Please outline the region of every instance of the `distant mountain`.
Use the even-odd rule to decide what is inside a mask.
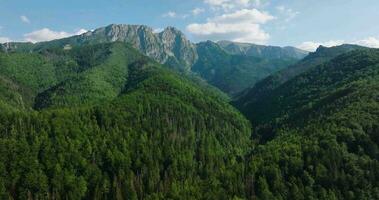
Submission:
[[[125,42],[130,44],[144,54],[161,63],[166,64],[180,70],[189,70],[197,58],[197,55],[195,47],[189,40],[187,40],[183,33],[172,27],[168,27],[159,33],[155,33],[152,28],[142,25],[127,25],[121,24],[119,25],[114,24],[101,28],[80,35],[52,41],[37,43],[33,45],[29,43],[8,43],[7,46],[8,51],[36,51],[53,47],[68,48],[72,48],[72,46],[89,44],[93,44],[113,42],[117,41],[121,42]]]
[[[268,46],[245,43],[241,43],[228,41],[220,41],[218,42],[217,42],[221,47],[229,53],[235,55],[243,55],[263,58],[268,59],[287,59],[292,58],[297,59],[301,59],[308,55],[309,52],[293,47],[286,47]]]
[[[8,90],[13,88],[12,93],[18,93],[21,95],[18,101],[9,101],[12,102],[20,102],[16,109],[24,108],[29,110],[33,107],[40,109],[48,107],[56,107],[80,105],[85,102],[87,105],[110,100],[118,96],[126,87],[129,76],[129,66],[136,61],[148,59],[128,43],[120,42],[114,42],[112,43],[104,43],[80,45],[76,45],[69,49],[54,46],[30,53],[17,52],[7,53],[0,53],[0,85],[3,89],[3,95],[6,95]],[[197,78],[189,75],[183,75],[196,82],[199,87],[205,88],[212,93],[223,98],[223,94]]]
[[[76,46],[114,42],[116,41],[128,43],[145,55],[173,69],[183,72],[195,72],[211,84],[232,96],[238,93],[274,72],[284,68],[294,63],[304,57],[308,53],[292,47],[278,47],[239,43],[224,41],[212,44],[208,42],[203,42],[197,45],[190,42],[183,33],[172,27],[168,27],[159,33],[155,33],[152,28],[142,25],[119,25],[114,24],[79,35],[47,42],[42,42],[34,44],[30,43],[8,43],[1,45],[4,52],[37,52],[53,48],[70,49]],[[216,60],[211,56],[219,56],[224,55],[224,61]],[[204,45],[217,46],[217,48],[209,47],[205,53]]]
[[[329,48],[321,46],[315,52],[311,53],[303,59],[297,63],[286,68],[276,73],[274,73],[266,78],[258,82],[251,88],[247,89],[239,95],[237,104],[242,106],[263,98],[268,95],[274,90],[278,87],[300,74],[309,70],[316,66],[324,63],[340,55],[354,50],[363,49],[367,49],[367,48],[355,45],[344,44],[344,45]]]
[[[323,104],[336,98],[341,98],[345,95],[349,94],[347,85],[362,79],[369,79],[371,74],[375,76],[375,70],[377,70],[377,64],[379,58],[377,50],[369,50],[360,46],[343,45],[343,46],[330,48],[320,47],[319,50],[309,56],[297,65],[291,67],[282,72],[268,78],[259,83],[234,103],[242,110],[254,124],[262,124],[280,120],[289,120],[293,122],[299,120],[305,120],[305,116],[298,116],[302,113],[311,112],[310,109],[319,108]],[[271,79],[276,76],[281,77],[282,74],[290,69],[304,67],[308,69],[296,76],[291,75],[285,78],[286,81],[273,83],[266,80]],[[365,90],[361,88],[358,90]]]
[[[275,72],[297,62],[298,60],[290,57],[274,58],[267,58],[264,56],[252,56],[231,54],[224,50],[219,44],[210,41],[198,43],[196,46],[199,58],[192,68],[192,71],[196,73],[213,85],[230,95],[233,96],[257,82]]]
[[[30,42],[8,42],[6,43],[0,44],[0,50],[3,52],[33,52],[36,45]]]

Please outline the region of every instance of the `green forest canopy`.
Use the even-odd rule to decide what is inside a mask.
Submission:
[[[0,199],[31,199],[379,199],[379,193],[379,118],[379,81],[379,51],[374,49],[352,51],[322,63],[282,84],[260,103],[237,107],[253,122],[254,127],[217,92],[194,81],[195,79],[166,69],[124,43],[108,43],[104,44],[77,46],[70,50],[50,48],[31,53],[0,53],[0,183]]]

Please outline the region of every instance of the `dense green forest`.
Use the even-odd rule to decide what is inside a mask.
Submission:
[[[267,55],[259,57],[258,56],[236,55],[229,53],[216,43],[209,41],[197,44],[198,59],[192,67],[192,71],[198,74],[210,84],[218,88],[231,96],[233,96],[241,92],[245,89],[273,73],[297,62],[297,58],[287,56],[276,58],[267,58]]]
[[[237,178],[243,176],[243,157],[249,146],[249,124],[243,117],[226,104],[205,96],[202,92],[168,74],[167,77],[152,77],[138,85],[127,94],[109,103],[89,108],[65,109],[26,113],[1,114],[1,163],[1,190],[3,199],[9,195],[16,199],[32,198],[37,199],[49,198],[62,199],[114,199],[119,198],[142,199],[172,198],[172,199],[212,197],[229,198],[243,193],[244,186]],[[231,196],[224,196],[227,192]]]
[[[229,53],[218,44],[209,42],[197,44],[198,59],[191,70],[200,74],[202,79],[191,73],[184,73],[179,69],[162,65],[131,45],[123,42],[93,42],[86,44],[72,42],[68,49],[63,43],[68,38],[50,43],[16,44],[19,49],[5,49],[0,54],[0,199],[263,199],[379,199],[379,50],[347,45],[330,48],[321,47],[300,61],[289,59],[283,65],[283,58],[277,60]],[[245,91],[230,105],[228,97],[207,83],[203,78],[224,91],[235,94],[241,86],[248,87],[247,82],[255,86]],[[290,49],[293,54],[301,56],[295,49]],[[270,77],[261,81],[259,77],[267,76],[272,73]],[[74,37],[75,41],[88,36]]]
[[[13,65],[6,65],[7,57],[2,63],[12,70],[12,79],[26,84],[31,93],[17,94],[23,96],[35,96],[36,101],[31,103],[27,109],[3,110],[0,115],[0,144],[0,198],[27,199],[118,199],[122,198],[137,199],[170,199],[217,197],[226,199],[241,196],[245,190],[243,182],[238,182],[244,174],[244,157],[252,143],[249,141],[250,127],[248,121],[217,94],[175,73],[165,69],[155,62],[143,56],[123,43],[115,43],[98,46],[83,46],[65,53],[56,49],[25,55],[24,59]],[[32,68],[39,71],[45,71],[46,83],[38,85],[39,73],[24,72],[31,69],[23,66],[26,57],[30,63],[43,63],[48,67]],[[68,62],[74,62],[66,73],[54,73]],[[15,59],[20,54],[4,54]],[[7,90],[17,88],[3,84]],[[30,107],[34,107],[41,111],[33,111]]]
[[[354,45],[344,44],[344,45],[327,48],[327,47],[320,46],[315,52],[311,53],[303,59],[296,63],[292,65],[288,66],[281,70],[259,81],[255,85],[249,85],[254,87],[249,88],[240,93],[236,98],[237,104],[245,104],[253,102],[266,96],[270,94],[274,90],[278,87],[295,77],[305,72],[338,56],[345,53],[355,50],[361,49],[365,49],[365,47]]]
[[[256,182],[255,189],[266,189],[256,194],[264,199],[379,199],[379,193],[379,134],[379,51],[371,49],[351,51],[315,67],[279,86],[266,96],[261,96],[258,100],[239,105],[239,107],[251,121],[254,125],[253,136],[260,144],[251,151],[248,171],[252,173],[252,181]]]

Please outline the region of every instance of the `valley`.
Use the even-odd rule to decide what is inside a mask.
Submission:
[[[208,41],[193,43],[178,29],[169,26],[158,33],[148,26],[138,25],[112,24],[82,34],[46,42],[31,43],[11,42],[1,44],[0,59],[0,199],[375,199],[379,198],[379,49],[347,44],[330,47],[319,46],[315,52],[309,52],[292,47],[278,47],[226,41]]]

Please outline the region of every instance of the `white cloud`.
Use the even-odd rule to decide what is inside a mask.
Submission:
[[[153,29],[153,33],[159,33],[163,31],[165,29],[161,28],[155,28],[157,29]]]
[[[28,42],[33,42],[33,43],[37,42],[54,40],[55,39],[59,39],[72,36],[75,35],[79,35],[84,33],[87,32],[85,29],[81,29],[73,33],[70,33],[62,31],[54,31],[47,28],[42,28],[44,29],[37,30],[30,33],[24,34],[24,40]]]
[[[173,11],[170,11],[162,15],[162,17],[169,18],[178,18],[185,19],[190,16],[187,14],[179,14]]]
[[[20,15],[20,20],[25,23],[29,24],[30,22],[29,18],[24,15],[22,15],[21,17]]]
[[[12,41],[9,39],[11,38],[4,37],[0,37],[0,43],[4,43]]]
[[[368,37],[368,38],[356,41],[355,44],[363,46],[365,46],[373,48],[379,48],[379,39],[374,37]]]
[[[163,13],[163,17],[175,18],[177,15],[177,13],[172,11],[170,11],[168,12],[164,14]]]
[[[281,16],[283,17],[286,22],[288,22],[292,20],[297,16],[301,13],[300,12],[292,10],[291,8],[288,8],[284,6],[280,6],[276,7],[276,8]]]
[[[216,16],[216,17],[210,20],[210,21],[222,23],[241,23],[245,22],[257,24],[263,24],[269,21],[274,19],[275,18],[267,13],[263,12],[262,12],[256,9],[243,9],[232,13],[224,14],[220,16]]]
[[[269,38],[269,34],[265,32],[261,29],[259,24],[225,24],[207,23],[205,24],[192,24],[187,27],[189,31],[197,34],[202,38],[206,38],[216,40],[230,40],[238,42],[247,42],[261,44],[265,43]]]
[[[269,38],[269,34],[262,30],[261,25],[266,23],[269,21],[274,19],[274,17],[267,13],[260,11],[256,9],[242,9],[234,12],[225,14],[208,19],[206,23],[195,23],[187,25],[187,31],[193,34],[202,39],[225,40],[229,40],[241,42],[246,42],[257,43],[261,44],[266,42]]]
[[[192,15],[196,16],[206,11],[204,10],[206,9],[200,8],[196,8],[191,11]]]
[[[203,1],[214,9],[219,9],[221,8],[225,10],[230,10],[230,9],[247,7],[251,5],[251,0],[205,0]]]
[[[254,0],[253,3],[254,6],[258,7],[262,5],[263,5],[262,0]],[[263,1],[264,1],[265,0],[263,0]]]
[[[297,46],[297,48],[312,52],[316,50],[320,45],[327,47],[331,47],[341,45],[345,42],[342,40],[329,40],[331,41],[323,42],[316,42],[310,41],[304,42],[301,44]]]
[[[222,9],[226,11],[228,10],[245,8],[252,7],[250,6],[260,7],[265,4],[263,2],[267,0],[203,0],[204,3],[209,5],[213,10],[218,10]]]
[[[89,31],[85,29],[80,29],[73,34],[74,35],[80,35],[85,33]]]
[[[277,6],[276,9],[281,12],[284,12],[286,9],[286,7],[284,6]]]
[[[350,44],[354,44],[367,47],[374,48],[379,48],[379,39],[374,37],[369,37],[364,39],[353,41],[347,42],[343,40],[332,40],[325,42],[316,42],[310,41],[304,42],[296,47],[298,48],[309,51],[314,51],[321,45],[327,47],[331,47],[341,45],[345,43]]]

